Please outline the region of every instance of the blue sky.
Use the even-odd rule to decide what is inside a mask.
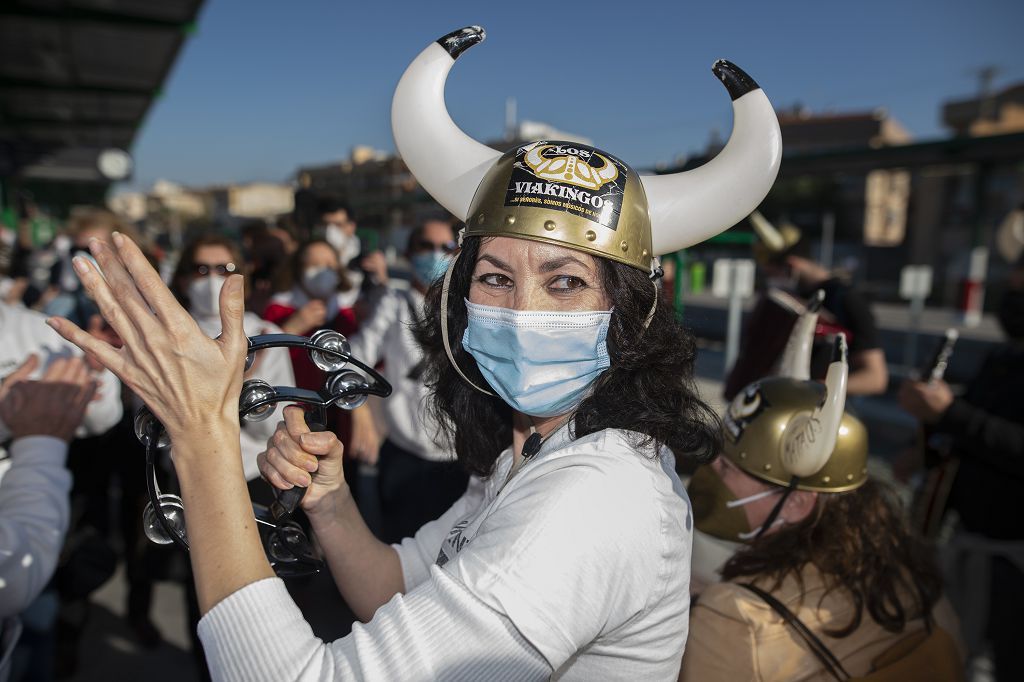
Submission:
[[[919,139],[941,136],[940,105],[946,99],[975,94],[978,66],[998,66],[997,87],[1024,79],[1024,3],[1019,0],[860,0],[853,2],[763,0],[759,2],[626,1],[350,2],[319,0],[207,0],[159,99],[151,109],[132,150],[137,163],[132,188],[145,189],[160,177],[190,185],[292,178],[297,166],[341,159],[358,143],[393,151],[389,117],[391,91],[409,61],[431,41],[455,28],[475,23],[486,27],[488,39],[462,56],[448,80],[447,99],[453,118],[470,134],[484,140],[501,136],[506,97],[516,96],[520,118],[543,121],[594,140],[595,144],[642,168],[703,148],[713,128],[726,135],[731,126],[729,99],[709,69],[715,58],[726,57],[750,72],[778,108],[799,102],[817,112],[886,108]]]

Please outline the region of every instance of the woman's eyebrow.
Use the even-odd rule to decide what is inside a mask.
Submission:
[[[546,261],[540,265],[540,271],[546,273],[561,268],[570,263],[576,263],[590,273],[591,269],[586,263],[581,260],[571,256],[566,256]]]
[[[477,263],[486,261],[501,269],[511,273],[513,271],[511,266],[503,261],[494,256],[487,254],[478,257]]]

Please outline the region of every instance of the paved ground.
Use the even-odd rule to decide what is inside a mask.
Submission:
[[[191,682],[199,680],[197,668],[191,656],[183,587],[177,583],[158,583],[155,591],[152,615],[165,640],[157,649],[144,649],[124,621],[126,589],[123,571],[120,567],[115,576],[94,595],[90,621],[81,644],[78,673],[72,680],[76,682],[104,682],[118,680],[146,680],[150,682]]]

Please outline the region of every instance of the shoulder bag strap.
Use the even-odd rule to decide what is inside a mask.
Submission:
[[[750,583],[738,583],[743,587],[751,591],[763,599],[800,637],[833,677],[842,682],[850,679],[850,675],[846,672],[839,661],[817,636],[813,634],[810,629],[781,602],[768,592]]]

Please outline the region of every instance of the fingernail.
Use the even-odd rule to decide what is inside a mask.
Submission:
[[[303,478],[304,482],[304,486],[307,487],[312,484],[312,480],[310,476],[307,475]]]
[[[94,237],[89,239],[88,245],[89,251],[95,255],[102,250],[103,246],[102,241]]]
[[[50,317],[45,320],[45,322],[47,325],[56,330],[59,330],[60,322],[58,318],[54,317]]]
[[[318,463],[314,460],[308,460],[303,464],[307,471],[311,472],[316,472],[318,468]]]
[[[124,240],[123,236],[120,232],[114,231],[111,236],[113,243],[119,248],[123,247]]]
[[[89,270],[87,262],[87,259],[81,256],[77,256],[72,259],[72,263],[75,270],[79,275],[83,275],[88,274]],[[92,242],[90,242],[90,249],[92,245]]]

